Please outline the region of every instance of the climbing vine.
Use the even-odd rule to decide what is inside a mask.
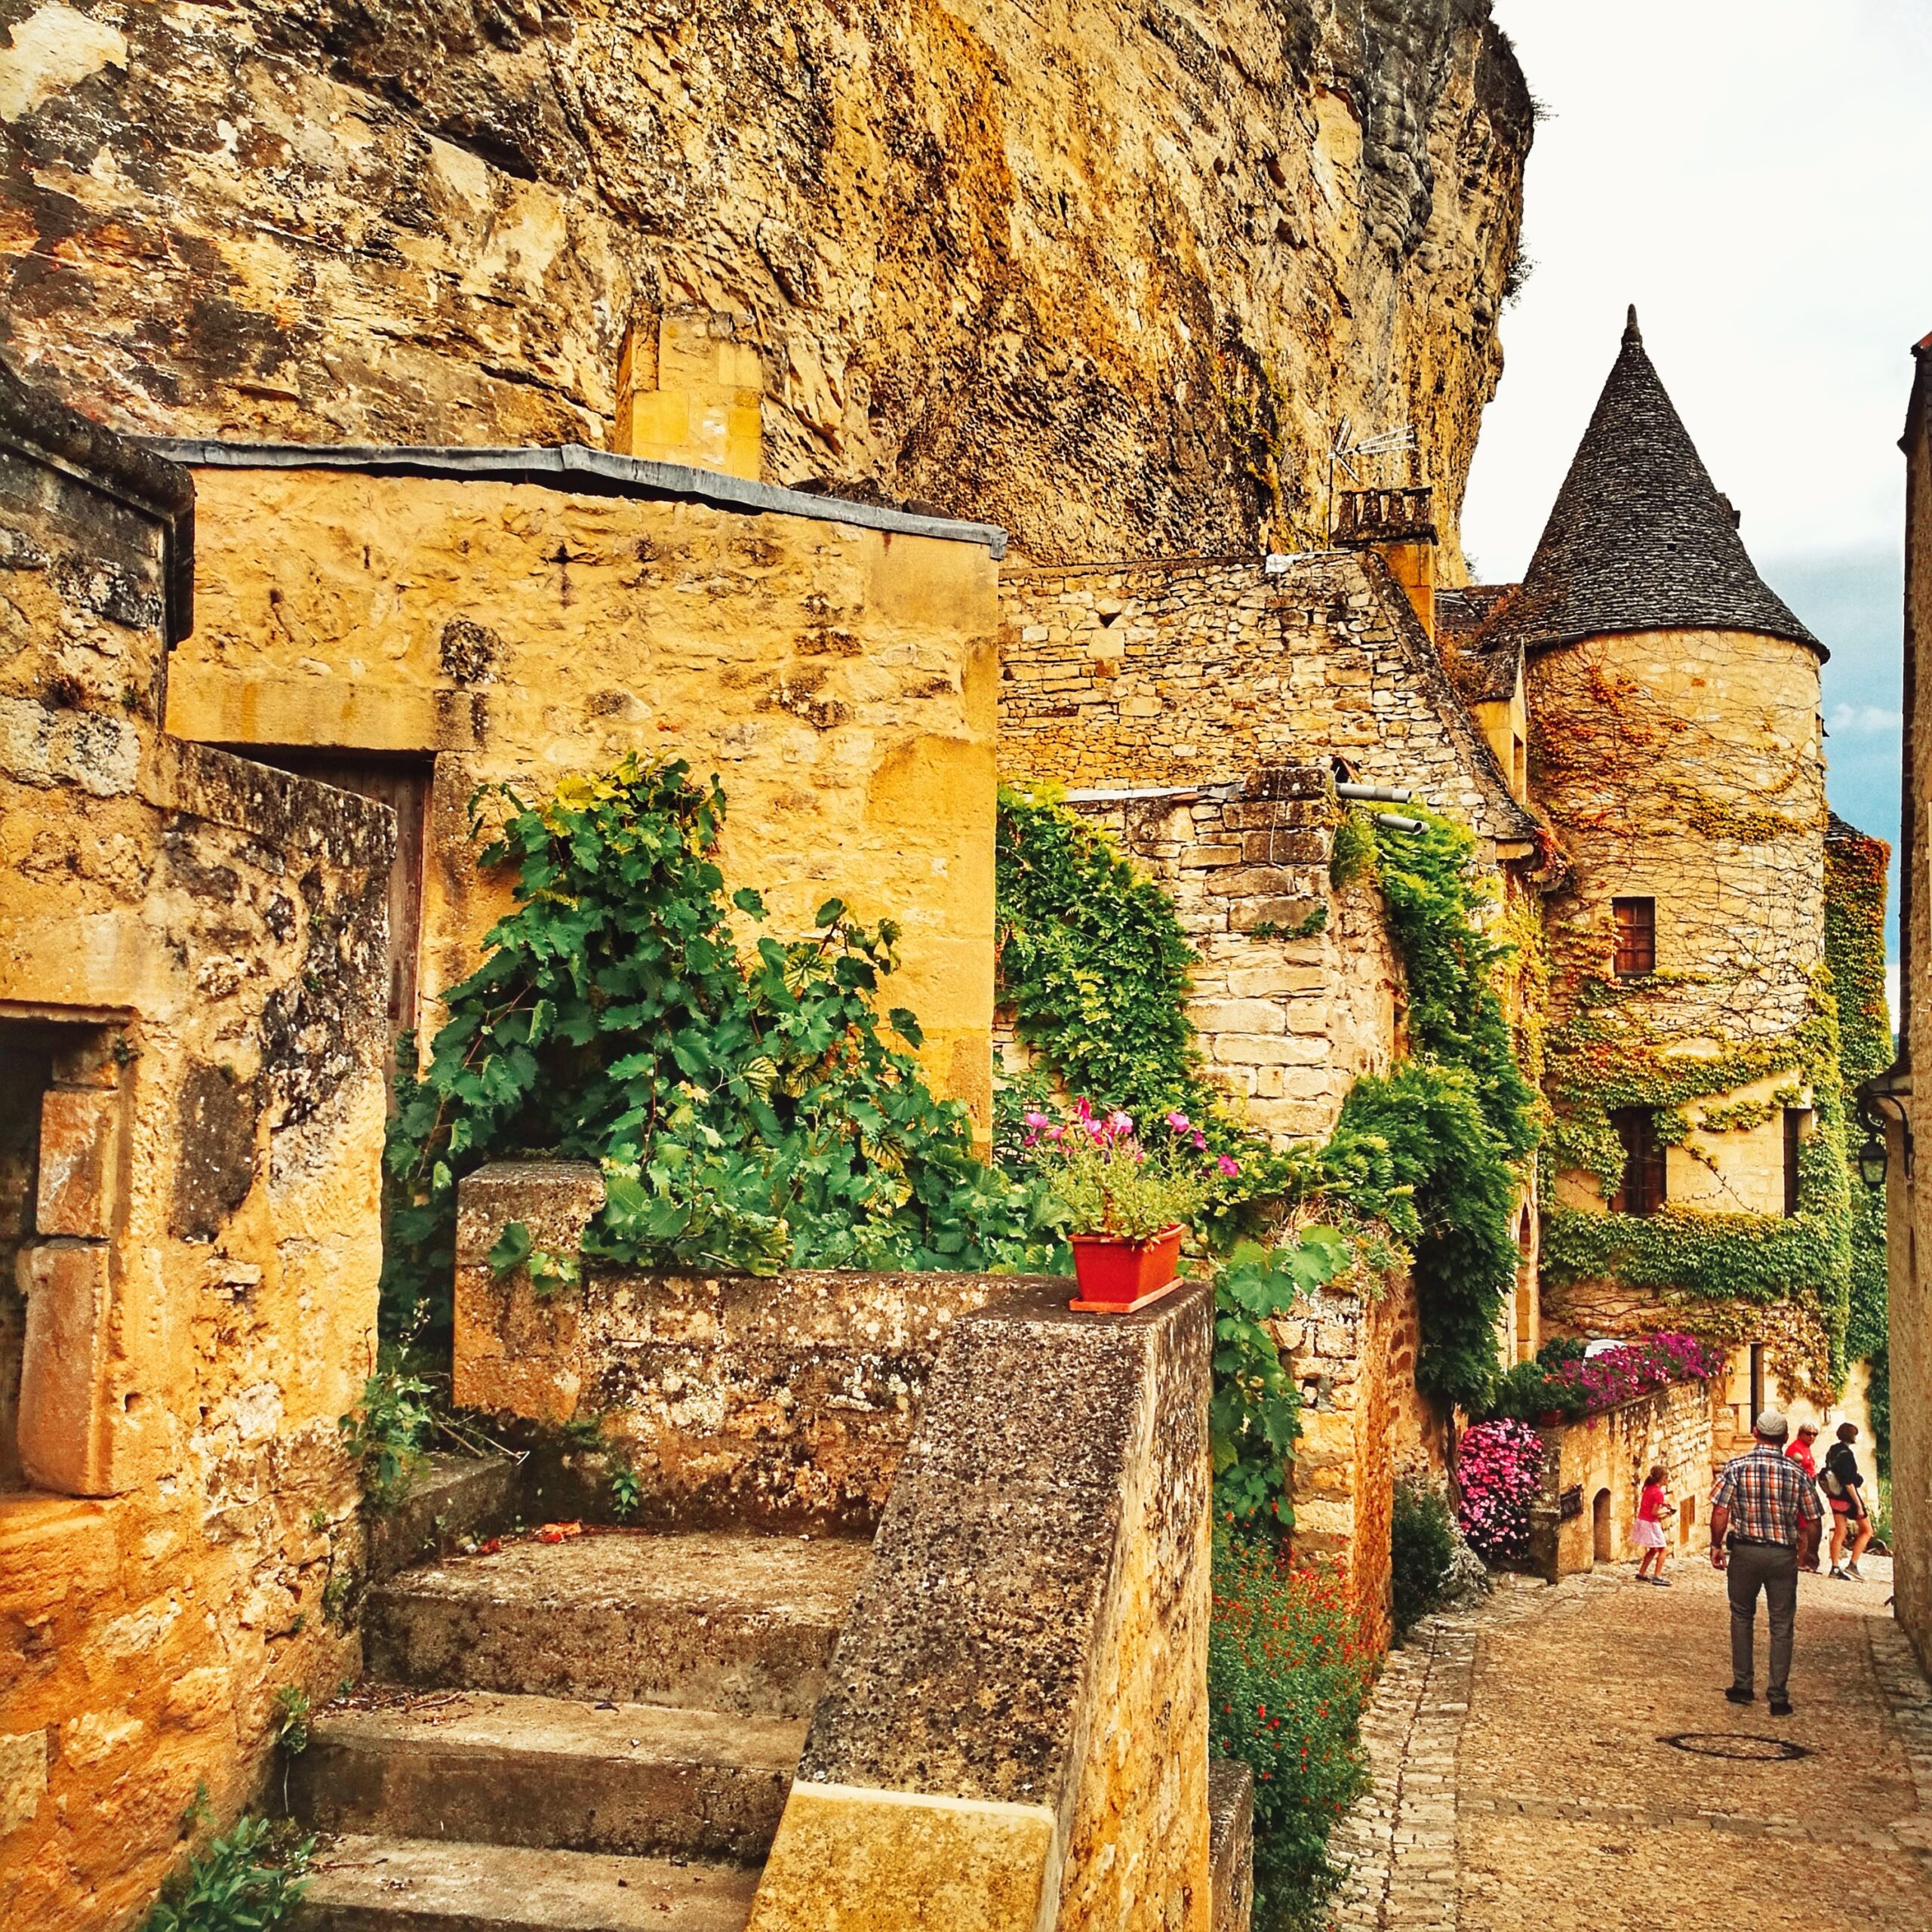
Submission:
[[[1885,843],[1835,821],[1826,839],[1826,952],[1837,997],[1848,1152],[1854,1163],[1859,1134],[1855,1089],[1891,1064],[1894,1048],[1885,988],[1884,928],[1889,849]],[[1851,1208],[1846,1358],[1871,1364],[1868,1393],[1878,1455],[1882,1466],[1890,1459],[1885,1192],[1865,1185],[1854,1165],[1848,1182]]]
[[[1498,991],[1498,977],[1516,957],[1510,943],[1485,930],[1494,909],[1475,867],[1474,837],[1452,820],[1415,808],[1418,829],[1373,831],[1359,814],[1346,814],[1337,838],[1350,877],[1373,869],[1406,971],[1411,1054],[1388,1075],[1358,1080],[1327,1144],[1277,1152],[1229,1118],[1206,1079],[1186,1009],[1192,956],[1171,900],[1100,832],[1051,800],[1004,792],[1001,801],[998,997],[1014,1010],[1019,1035],[1071,1091],[1134,1112],[1181,1106],[1241,1160],[1241,1174],[1214,1202],[1210,1229],[1225,1238],[1254,1223],[1257,1209],[1303,1204],[1340,1223],[1361,1255],[1387,1264],[1412,1255],[1423,1312],[1418,1384],[1452,1402],[1478,1404],[1497,1373],[1496,1324],[1519,1258],[1512,1232],[1521,1163],[1538,1141],[1537,1105]],[[1036,1074],[1027,1092],[1037,1098],[1049,1083]],[[1540,954],[1520,970],[1540,974]]]
[[[896,928],[863,926],[835,899],[820,909],[809,937],[740,946],[737,929],[763,920],[763,903],[749,888],[727,897],[713,857],[726,810],[720,788],[694,783],[681,761],[647,762],[631,754],[606,774],[570,779],[538,804],[500,784],[478,792],[471,811],[482,866],[514,868],[516,908],[485,935],[484,964],[444,997],[448,1015],[421,1077],[401,1076],[385,1155],[390,1200],[383,1312],[390,1334],[447,1325],[457,1182],[491,1155],[534,1149],[602,1164],[608,1201],[583,1242],[586,1255],[627,1265],[774,1271],[782,1266],[986,1269],[1052,1266],[1063,1252],[1048,1193],[1011,1180],[975,1158],[965,1109],[931,1094],[911,1053],[921,1035],[909,1011],[878,1011],[880,986],[896,965]]]
[[[1543,1278],[1556,1286],[1599,1278],[1666,1294],[1676,1304],[1792,1303],[1809,1318],[1815,1334],[1791,1363],[1820,1394],[1842,1380],[1851,1244],[1851,1177],[1847,1168],[1844,1095],[1839,1078],[1836,1004],[1823,971],[1814,974],[1804,1020],[1784,1035],[1717,1053],[1687,1051],[1676,1031],[1647,1020],[1617,986],[1590,981],[1553,1041],[1549,1089],[1556,1115],[1552,1149],[1558,1164],[1596,1177],[1607,1196],[1622,1178],[1624,1154],[1611,1118],[1615,1109],[1649,1109],[1660,1141],[1714,1161],[1689,1137],[1746,1130],[1810,1099],[1816,1124],[1798,1147],[1796,1213],[1787,1214],[1666,1205],[1649,1216],[1589,1211],[1552,1204],[1544,1214]],[[1785,1074],[1768,1100],[1696,1104]],[[1692,1323],[1710,1340],[1728,1339],[1727,1323],[1715,1308]]]

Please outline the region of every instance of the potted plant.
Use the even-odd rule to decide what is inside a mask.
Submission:
[[[1080,1291],[1072,1307],[1126,1312],[1145,1305],[1174,1284],[1186,1226],[1201,1209],[1213,1167],[1229,1175],[1239,1171],[1229,1156],[1208,1158],[1204,1135],[1179,1112],[1165,1117],[1171,1139],[1167,1146],[1151,1150],[1137,1134],[1132,1117],[1119,1110],[1100,1115],[1081,1099],[1070,1121],[1061,1124],[1036,1111],[1026,1115],[1027,1145],[1052,1177],[1055,1192],[1069,1211],[1075,1272]]]

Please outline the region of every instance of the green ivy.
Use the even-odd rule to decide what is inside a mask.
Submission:
[[[1826,841],[1826,954],[1837,998],[1851,1218],[1845,1354],[1847,1361],[1867,1360],[1872,1376],[1868,1393],[1875,1456],[1881,1471],[1889,1466],[1890,1426],[1886,1197],[1884,1188],[1868,1188],[1856,1170],[1857,1148],[1863,1138],[1854,1090],[1890,1065],[1895,1049],[1885,989],[1884,925],[1889,849],[1885,843],[1835,823]]]
[[[1648,1217],[1546,1206],[1544,1214],[1541,1262],[1545,1280],[1558,1286],[1599,1278],[1663,1293],[1676,1303],[1792,1304],[1815,1321],[1824,1352],[1810,1368],[1818,1381],[1842,1383],[1849,1307],[1855,1177],[1847,1162],[1845,1089],[1841,1078],[1837,1007],[1828,971],[1819,972],[1801,1024],[1779,1038],[1709,1055],[1672,1052],[1621,1013],[1629,992],[1595,979],[1584,983],[1572,1019],[1552,1041],[1549,1088],[1558,1114],[1552,1138],[1556,1163],[1595,1174],[1607,1193],[1620,1180],[1623,1156],[1609,1118],[1614,1108],[1649,1106],[1666,1144],[1681,1144],[1690,1128],[1686,1106],[1786,1072],[1796,1076],[1786,1097],[1810,1091],[1817,1125],[1800,1149],[1796,1214],[1709,1213],[1668,1205]]]
[[[1297,1298],[1311,1294],[1346,1271],[1352,1259],[1352,1248],[1334,1229],[1311,1226],[1294,1241],[1269,1249],[1253,1242],[1239,1243],[1216,1276],[1214,1384],[1209,1413],[1217,1508],[1225,1518],[1243,1527],[1266,1514],[1284,1529],[1292,1526],[1292,1508],[1285,1471],[1300,1428],[1297,1390],[1268,1324],[1288,1315]]]
[[[257,1818],[241,1820],[228,1835],[214,1839],[168,1882],[143,1924],[143,1932],[270,1932],[288,1921],[308,1887],[307,1872],[317,1843],[313,1835],[300,1836],[287,1822]],[[205,1788],[200,1790],[182,1821],[185,1830],[191,1830],[208,1817]]]
[[[1117,850],[1109,838],[1046,794],[1032,797],[1002,786],[998,794],[996,946],[998,998],[1015,1011],[1017,1037],[1048,1062],[1069,1092],[1150,1118],[1177,1109],[1204,1123],[1217,1118],[1220,1097],[1208,1085],[1187,1008],[1194,955],[1169,896]]]
[[[1363,1078],[1352,1088],[1321,1163],[1331,1187],[1363,1213],[1383,1220],[1413,1248],[1423,1334],[1416,1380],[1425,1391],[1471,1410],[1483,1406],[1500,1369],[1497,1339],[1502,1311],[1514,1288],[1519,1256],[1513,1232],[1521,1163],[1537,1146],[1540,1133],[1538,1098],[1519,1065],[1518,1044],[1497,991],[1497,977],[1512,949],[1488,935],[1489,895],[1475,867],[1475,839],[1467,829],[1441,815],[1411,808],[1422,824],[1414,832],[1386,827],[1377,835],[1377,874],[1404,970],[1411,1056],[1386,1075]]]
[[[876,1010],[881,984],[897,965],[895,926],[863,927],[834,899],[820,909],[813,936],[787,943],[764,937],[741,952],[737,928],[764,918],[758,894],[743,888],[728,897],[714,857],[727,803],[717,783],[695,784],[682,761],[646,762],[632,754],[603,775],[572,778],[537,804],[500,784],[478,792],[471,811],[482,866],[515,868],[515,908],[485,937],[483,965],[444,997],[448,1015],[420,1078],[401,1075],[385,1156],[390,1194],[383,1306],[386,1332],[447,1331],[457,1183],[488,1158],[531,1149],[602,1164],[607,1199],[582,1244],[586,1257],[622,1265],[774,1272],[782,1267],[990,1269],[1053,1266],[1065,1253],[1044,1190],[1016,1184],[975,1158],[966,1109],[932,1095],[911,1052],[922,1037],[910,1011]]]

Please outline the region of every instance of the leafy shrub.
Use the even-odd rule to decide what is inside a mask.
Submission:
[[[346,1448],[358,1472],[365,1497],[380,1509],[399,1500],[424,1460],[434,1423],[429,1383],[405,1371],[396,1349],[384,1347],[377,1371],[367,1379],[355,1407],[338,1419]]]
[[[1456,1560],[1455,1528],[1446,1497],[1435,1484],[1401,1479],[1395,1484],[1392,1524],[1392,1561],[1394,1622],[1398,1636],[1404,1635],[1420,1620],[1440,1607],[1445,1598]]]
[[[571,778],[537,805],[500,784],[480,790],[471,808],[482,866],[515,866],[516,908],[485,936],[484,964],[444,998],[449,1015],[420,1079],[402,1073],[385,1158],[391,1194],[383,1306],[386,1334],[403,1334],[426,1305],[434,1335],[446,1331],[457,1182],[492,1154],[534,1148],[603,1164],[608,1201],[583,1243],[586,1255],[629,1265],[775,1271],[783,1266],[989,1269],[1051,1266],[1063,1251],[1038,1191],[1017,1185],[974,1158],[966,1109],[931,1094],[911,1054],[922,1037],[910,1011],[875,1010],[881,980],[897,966],[895,926],[862,927],[835,899],[820,909],[814,936],[788,943],[764,937],[741,954],[733,921],[762,919],[763,902],[749,888],[726,897],[714,853],[726,810],[721,789],[694,783],[682,762],[647,763],[632,753],[601,777]]]
[[[1486,1562],[1501,1567],[1523,1562],[1529,1555],[1530,1512],[1539,1491],[1543,1459],[1543,1444],[1535,1429],[1518,1420],[1500,1420],[1478,1423],[1465,1432],[1457,1453],[1457,1475],[1460,1500],[1458,1520],[1464,1537]]]
[[[1290,1568],[1272,1535],[1240,1535],[1223,1524],[1216,1533],[1209,1663],[1210,1738],[1217,1752],[1247,1763],[1254,1777],[1256,1924],[1280,1924],[1321,1896],[1338,1876],[1327,1856],[1325,1841],[1334,1823],[1367,1786],[1366,1763],[1358,1740],[1359,1722],[1373,1684],[1374,1661],[1342,1599],[1340,1583],[1332,1575]]]
[[[1270,1249],[1252,1242],[1239,1244],[1215,1276],[1216,1315],[1214,1386],[1209,1412],[1216,1506],[1226,1518],[1244,1529],[1265,1514],[1284,1528],[1293,1521],[1285,1460],[1299,1431],[1297,1392],[1268,1324],[1287,1315],[1297,1298],[1325,1284],[1347,1268],[1351,1254],[1347,1243],[1331,1229],[1309,1226],[1296,1238]]]
[[[288,1827],[265,1818],[242,1819],[226,1837],[217,1838],[168,1884],[143,1924],[143,1932],[267,1932],[282,1924],[307,1887],[306,1870],[316,1843],[312,1835],[291,1841]],[[198,1797],[187,1822],[205,1815],[205,1800]]]

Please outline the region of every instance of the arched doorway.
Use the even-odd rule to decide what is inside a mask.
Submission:
[[[1592,1503],[1593,1560],[1597,1562],[1610,1561],[1612,1554],[1611,1494],[1607,1487],[1598,1491]]]

